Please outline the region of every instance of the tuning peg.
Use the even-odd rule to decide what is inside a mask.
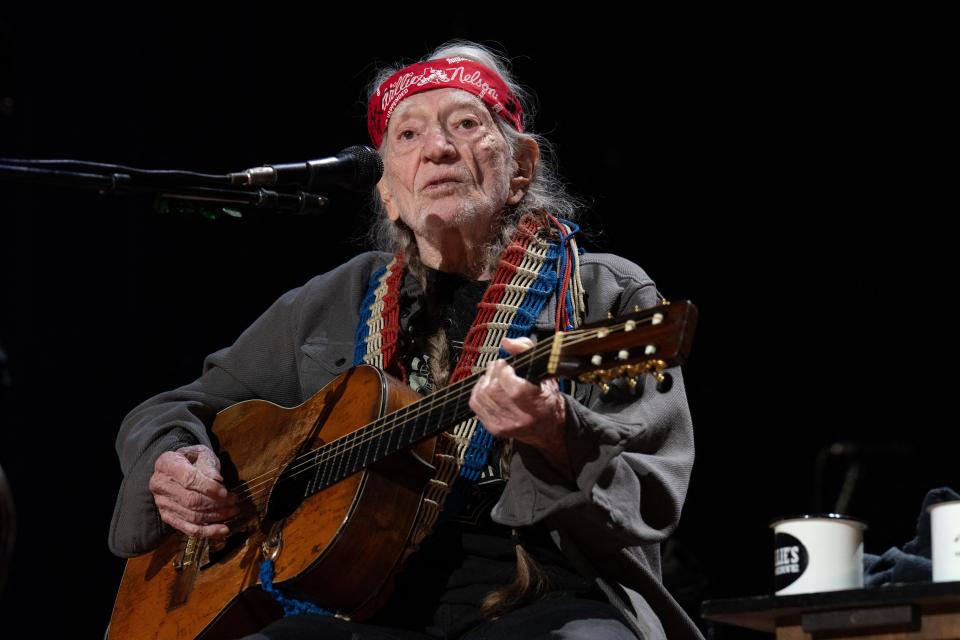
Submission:
[[[610,392],[611,388],[609,384],[605,382],[601,382],[597,385],[600,387],[601,393],[604,397],[605,396]]]
[[[613,313],[609,311],[607,313],[607,319],[613,319],[614,317]]]
[[[666,393],[672,388],[673,380],[671,373],[664,373],[657,371],[653,373],[653,374],[657,382],[656,387],[657,391],[661,393]]]
[[[640,397],[644,391],[644,382],[645,378],[641,375],[634,375],[636,376],[627,377],[626,380],[630,393],[636,397]]]

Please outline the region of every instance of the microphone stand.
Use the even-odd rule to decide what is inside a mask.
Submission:
[[[149,171],[111,165],[64,160],[18,160],[0,159],[0,180],[96,190],[100,194],[154,193],[161,198],[227,205],[241,205],[256,208],[291,212],[297,214],[319,214],[329,201],[326,197],[302,191],[286,193],[261,188],[245,189],[231,185],[229,177],[178,171]],[[79,172],[75,167],[85,170]]]

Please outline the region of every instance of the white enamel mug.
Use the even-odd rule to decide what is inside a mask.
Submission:
[[[930,505],[927,509],[930,514],[931,524],[931,547],[934,582],[960,581],[960,500],[942,502]]]
[[[784,595],[863,588],[863,533],[867,527],[864,521],[847,516],[829,513],[805,515],[778,519],[769,524],[774,531],[774,589],[776,595]]]

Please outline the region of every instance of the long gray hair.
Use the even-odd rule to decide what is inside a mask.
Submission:
[[[557,173],[551,145],[545,138],[529,130],[533,122],[534,107],[532,95],[516,81],[511,72],[509,59],[505,55],[480,44],[463,40],[450,40],[425,56],[420,61],[452,57],[464,57],[480,63],[495,71],[518,99],[523,109],[525,134],[520,133],[495,114],[493,118],[509,146],[512,156],[516,155],[523,135],[533,138],[540,147],[540,158],[527,192],[520,202],[507,208],[500,220],[500,228],[487,248],[487,261],[492,273],[496,266],[496,260],[513,235],[516,223],[524,214],[545,211],[559,217],[574,221],[582,202],[567,192],[565,185]],[[411,230],[400,221],[394,222],[389,219],[378,191],[374,188],[371,207],[372,218],[367,237],[368,243],[374,248],[390,252],[404,251],[411,272],[422,281],[422,271],[416,251],[415,239]],[[384,81],[406,65],[397,64],[381,68],[374,76],[367,89],[367,101]]]

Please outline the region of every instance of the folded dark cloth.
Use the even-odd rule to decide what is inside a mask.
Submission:
[[[864,585],[869,587],[891,583],[931,581],[932,575],[930,517],[927,508],[931,505],[948,500],[960,500],[960,495],[948,486],[929,490],[924,499],[918,519],[915,538],[903,545],[902,550],[893,546],[881,555],[864,554]]]

